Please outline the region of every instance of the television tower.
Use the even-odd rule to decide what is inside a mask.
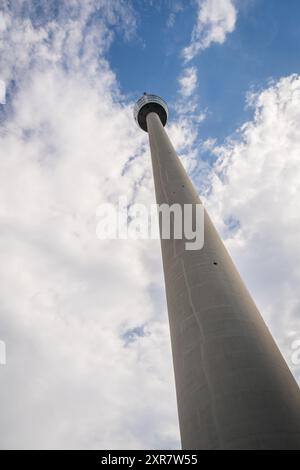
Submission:
[[[185,249],[185,240],[161,238],[161,245],[170,328],[182,449],[217,450],[300,449],[300,393],[299,388],[231,259],[209,216],[205,210],[204,219],[204,245],[202,249],[190,251]],[[149,136],[157,205],[189,204],[198,205],[201,201],[172,145],[164,128],[168,117],[168,106],[159,96],[145,94],[135,105],[134,114],[137,123]]]

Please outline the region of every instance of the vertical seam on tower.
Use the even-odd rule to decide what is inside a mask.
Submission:
[[[185,283],[189,301],[194,317],[199,329],[202,340],[201,345],[201,354],[202,358],[203,370],[209,391],[210,391],[212,416],[215,426],[216,435],[219,443],[219,448],[222,441],[219,432],[218,420],[217,420],[214,400],[213,397],[212,388],[208,379],[207,371],[206,371],[203,351],[204,335],[202,327],[196,313],[195,307],[194,306],[190,289],[188,282],[186,271],[183,258],[180,259]]]
[[[152,131],[151,136],[153,140],[154,137],[154,140],[156,148],[156,152],[153,152],[154,153],[154,157],[157,163],[158,169],[159,169],[160,185],[167,203],[170,207],[170,203],[167,191],[165,189],[163,182],[162,172],[162,168],[160,162],[160,158],[157,157],[158,153],[160,155],[159,147],[157,143],[156,137],[156,133]],[[175,237],[174,236],[172,245],[173,247],[173,257],[176,258],[177,254]],[[151,153],[151,157],[153,158],[152,152]]]

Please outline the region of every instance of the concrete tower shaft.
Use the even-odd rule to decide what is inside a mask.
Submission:
[[[171,337],[181,439],[183,449],[300,449],[300,395],[299,388],[253,301],[206,211],[205,213],[204,246],[202,250],[190,251],[185,250],[185,240],[161,239],[161,245]],[[167,135],[160,114],[150,108],[145,117],[149,137],[157,204],[202,204]]]

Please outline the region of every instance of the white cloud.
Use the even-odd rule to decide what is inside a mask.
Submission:
[[[189,61],[195,57],[198,52],[209,47],[213,43],[217,43],[221,44],[225,41],[227,34],[233,32],[235,28],[237,13],[233,0],[197,0],[198,11],[197,16],[197,21],[192,31],[191,44],[183,50],[183,56],[186,61]]]
[[[195,67],[189,67],[184,69],[184,71],[182,75],[179,79],[180,89],[180,94],[184,97],[190,97],[193,93],[195,90],[197,86],[197,71]]]
[[[135,30],[135,18],[129,6],[122,0],[117,0],[113,2],[92,0],[85,1],[84,5],[78,0],[60,2],[59,7],[53,1],[40,0],[38,4],[30,0],[22,0],[18,2],[12,2],[10,6],[4,6],[0,16],[0,31],[2,44],[0,62],[2,79],[8,81],[12,78],[12,74],[19,76],[21,72],[30,73],[32,67],[38,66],[39,68],[56,64],[75,70],[83,67],[87,68],[86,72],[92,74],[95,70],[98,59],[104,61],[104,54],[108,49],[114,37],[114,32],[120,30],[127,39]]]
[[[50,2],[44,2],[45,16],[37,22],[34,2],[22,2],[22,21],[18,11],[5,10],[1,28],[1,65],[8,88],[7,113],[0,127],[1,153],[0,165],[1,281],[1,338],[7,346],[7,365],[1,369],[0,406],[0,448],[177,448],[179,439],[169,334],[163,288],[159,242],[99,241],[96,236],[96,209],[101,202],[114,201],[124,194],[134,201],[153,202],[154,194],[146,134],[138,131],[132,117],[132,105],[120,94],[116,78],[104,56],[117,30],[134,29],[134,19],[126,2],[86,2],[82,10],[78,1],[61,2],[58,17],[49,8]]]
[[[245,280],[250,288],[259,307],[291,366],[292,342],[300,337],[300,297],[299,293],[300,273],[300,250],[299,245],[300,223],[300,86],[300,75],[292,75],[278,81],[265,90],[252,96],[252,105],[255,110],[254,120],[245,124],[240,131],[240,139],[231,141],[215,150],[219,158],[212,179],[211,191],[207,201],[209,207]],[[293,369],[300,382],[300,368]]]

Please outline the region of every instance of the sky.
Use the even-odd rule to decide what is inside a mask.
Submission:
[[[0,449],[178,449],[180,444],[170,343],[159,240],[99,240],[96,235],[98,206],[106,202],[115,203],[124,195],[132,203],[155,203],[147,135],[136,126],[131,109],[143,91],[160,95],[169,103],[168,133],[296,379],[300,382],[299,348],[300,214],[300,108],[299,31],[300,4],[298,0],[127,0],[0,0],[0,81],[6,88],[6,99],[0,105],[0,340],[6,344],[6,365],[0,365]]]

